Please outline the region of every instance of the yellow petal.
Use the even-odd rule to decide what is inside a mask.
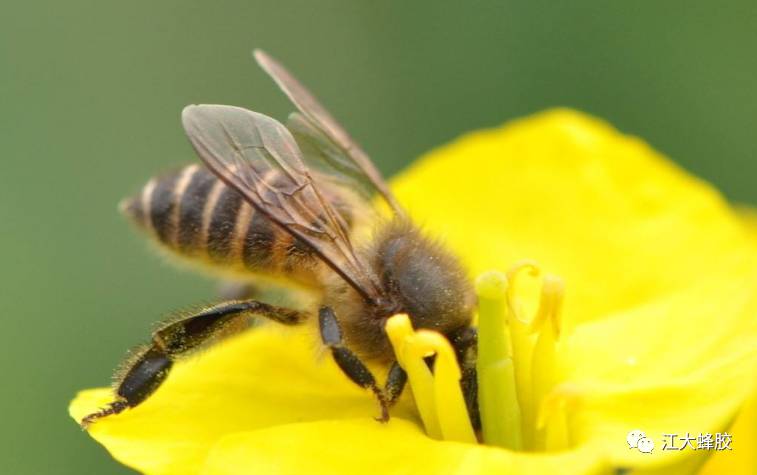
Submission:
[[[694,465],[703,463],[708,455],[707,451],[695,451],[691,449],[680,451],[663,451],[664,434],[676,434],[680,437],[687,433],[693,434],[723,432],[748,396],[757,358],[753,355],[741,355],[743,357],[724,362],[721,366],[713,366],[688,377],[679,377],[666,384],[644,385],[612,385],[605,383],[566,383],[558,388],[558,394],[565,399],[568,410],[568,422],[575,442],[579,443],[590,440],[604,444],[604,450],[613,466],[628,467]],[[651,455],[628,449],[624,439],[630,430],[641,429],[655,444],[655,449]]]
[[[505,270],[521,259],[534,259],[551,272],[565,278],[568,295],[564,307],[566,324],[588,321],[674,291],[699,277],[721,268],[744,248],[746,239],[743,227],[720,195],[709,185],[683,172],[640,140],[621,134],[601,121],[570,110],[554,110],[514,122],[500,128],[472,133],[427,155],[395,180],[395,191],[411,213],[434,234],[442,235],[465,260],[474,276],[491,269]]]
[[[381,426],[363,418],[354,420],[328,421],[294,424],[228,436],[218,443],[211,452],[203,471],[202,475],[234,475],[242,473],[289,474],[342,474],[349,475],[364,473],[435,475],[447,473],[466,474],[500,473],[505,474],[574,474],[607,473],[599,452],[590,447],[583,447],[570,451],[545,455],[518,453],[492,447],[429,439],[416,424],[397,419]]]
[[[297,422],[350,418],[363,418],[370,423],[378,425],[371,417],[378,415],[377,404],[371,394],[360,389],[344,376],[329,357],[317,358],[316,338],[307,331],[267,325],[220,344],[199,357],[178,364],[162,387],[143,404],[120,415],[99,420],[89,428],[90,435],[106,447],[117,460],[142,472],[153,474],[196,474],[210,448],[219,438],[231,433]],[[81,392],[69,407],[72,417],[78,420],[109,400],[109,389],[98,389]],[[411,401],[406,399],[392,410],[392,416],[418,422]]]
[[[579,326],[568,339],[563,356],[563,378],[575,392],[574,427],[583,437],[603,437],[609,440],[617,440],[630,430],[640,427],[659,444],[663,433],[714,433],[725,429],[749,395],[757,370],[757,278],[757,264],[746,260],[743,267],[725,275],[713,275],[686,290],[595,322]],[[628,451],[620,444],[608,450],[614,463],[651,462],[668,463],[672,452],[659,452],[655,458]],[[702,457],[704,452],[687,452],[683,454]]]
[[[690,287],[631,309],[609,315],[605,319],[581,325],[566,339],[561,379],[575,381],[602,381],[615,384],[646,384],[670,382],[671,378],[689,375],[709,366],[721,364],[721,360],[749,352],[757,355],[757,260],[745,256],[742,266],[733,268],[726,274],[709,275]]]

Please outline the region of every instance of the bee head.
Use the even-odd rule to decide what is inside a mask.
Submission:
[[[425,328],[434,330],[449,336],[456,334],[462,329],[470,326],[475,305],[475,294],[470,281],[458,260],[438,243],[422,235],[416,227],[406,221],[397,220],[388,226],[381,238],[377,240],[376,265],[385,291],[393,303],[396,311],[408,313],[414,328]]]

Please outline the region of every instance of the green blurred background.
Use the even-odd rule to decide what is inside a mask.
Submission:
[[[188,103],[225,103],[246,106],[282,118],[292,108],[249,59],[252,47],[263,47],[283,61],[321,97],[389,175],[421,153],[468,130],[490,126],[552,106],[573,106],[607,119],[623,130],[643,137],[686,168],[716,184],[734,201],[755,203],[757,86],[757,2],[738,2],[543,2],[470,1],[466,2],[244,1],[144,1],[110,2],[73,0],[65,2],[4,2],[0,20],[0,221],[2,334],[0,472],[10,474],[127,473],[67,417],[66,406],[77,389],[108,384],[111,371],[129,347],[146,338],[152,322],[173,309],[214,298],[214,283],[200,276],[178,272],[157,258],[116,212],[116,203],[159,170],[194,159],[179,124],[179,110]]]

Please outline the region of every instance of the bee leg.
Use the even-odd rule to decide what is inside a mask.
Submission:
[[[360,358],[343,344],[342,332],[334,311],[328,307],[321,307],[319,311],[319,327],[322,341],[331,351],[333,357],[338,366],[348,378],[361,387],[372,390],[380,405],[381,415],[377,420],[384,422],[389,421],[388,404],[383,390],[379,388],[373,375]]]
[[[474,430],[479,431],[481,427],[478,399],[478,384],[476,364],[477,358],[477,330],[473,327],[468,327],[462,332],[454,336],[454,346],[457,352],[457,356],[460,366],[462,375],[460,383],[470,420]]]
[[[298,311],[274,306],[253,300],[222,303],[165,325],[153,333],[151,343],[140,348],[132,359],[123,366],[124,370],[116,387],[117,400],[111,403],[106,408],[82,418],[81,424],[84,428],[94,421],[103,417],[119,413],[128,408],[135,407],[144,401],[164,382],[175,361],[185,354],[208,342],[212,337],[221,335],[231,329],[239,329],[243,327],[234,325],[254,316],[262,316],[280,323],[290,325],[298,324],[306,318],[305,314]]]
[[[394,405],[397,401],[402,393],[407,382],[407,374],[396,360],[392,364],[388,373],[386,382],[383,390],[386,403],[390,406]]]

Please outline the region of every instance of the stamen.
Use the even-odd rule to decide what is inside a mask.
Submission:
[[[476,437],[470,422],[460,384],[461,373],[453,350],[447,339],[437,332],[426,330],[413,331],[408,316],[401,314],[392,317],[387,321],[386,330],[393,345],[398,362],[408,374],[408,378],[411,385],[418,409],[429,436],[434,438],[471,443],[477,443]],[[424,358],[436,354],[433,375],[428,368]]]
[[[476,444],[477,440],[469,419],[465,402],[460,385],[461,373],[453,350],[447,339],[437,332],[426,330],[420,330],[408,338],[405,345],[404,357],[423,362],[423,358],[436,353],[436,359],[434,365],[434,392],[437,416],[443,439]]]
[[[522,412],[522,430],[525,449],[544,449],[546,432],[538,428],[536,423],[540,403],[555,384],[556,343],[561,329],[560,311],[565,287],[559,277],[548,274],[543,276],[538,307],[531,318],[525,316],[524,303],[519,299],[516,290],[516,281],[526,270],[532,278],[541,276],[541,271],[537,264],[531,261],[524,261],[514,266],[507,274],[509,282],[507,292],[508,308],[511,314],[508,323],[512,337],[513,355],[516,377],[518,398]]]
[[[517,298],[515,290],[519,276],[526,272],[533,278],[540,276],[540,269],[534,261],[526,260],[515,264],[506,274],[509,282],[506,299],[509,313],[508,322],[512,342],[517,396],[521,412],[522,445],[526,448],[533,447],[534,431],[533,421],[537,410],[532,394],[532,366],[533,338],[529,320],[523,317],[525,312],[521,300]]]
[[[515,370],[513,360],[513,348],[507,325],[507,300],[508,280],[503,274],[496,272],[488,272],[479,277],[476,284],[479,301],[479,331],[477,369],[478,376],[479,406],[482,424],[483,439],[485,443],[517,450],[522,448],[521,427],[521,414],[516,389]]]
[[[420,415],[429,436],[436,439],[442,439],[442,434],[437,417],[433,384],[433,375],[423,359],[405,358],[406,342],[414,333],[409,318],[406,314],[398,314],[388,319],[385,328],[400,366],[406,371],[415,401]]]
[[[507,289],[507,297],[508,303],[515,312],[517,317],[521,317],[522,309],[515,307],[521,304],[516,297],[515,292],[516,288],[514,284],[518,281],[518,276],[527,271],[529,276],[536,278],[541,274],[541,269],[535,261],[531,260],[524,260],[515,264],[507,271],[506,276],[507,279],[510,284]],[[527,323],[526,319],[521,321]]]
[[[559,319],[563,293],[563,285],[561,280],[555,276],[546,275],[543,282],[540,306],[532,327],[538,334],[533,350],[532,371],[532,397],[535,402],[543,401],[555,385],[556,379],[556,348],[560,327]],[[537,429],[534,442],[534,449],[546,449],[546,431],[542,429]]]
[[[529,326],[532,332],[538,332],[547,321],[552,325],[552,331],[558,337],[561,329],[560,313],[564,292],[564,285],[561,278],[551,274],[546,274],[543,279],[542,288],[539,307],[536,315]]]

